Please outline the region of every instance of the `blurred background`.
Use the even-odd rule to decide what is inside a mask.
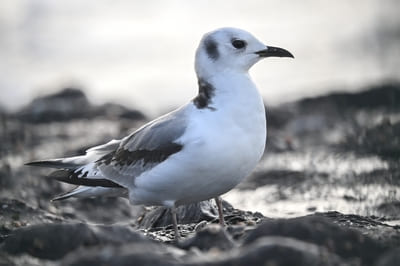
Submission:
[[[281,1],[163,1],[159,0],[141,1],[106,0],[68,1],[36,0],[3,1],[0,5],[0,88],[1,92],[0,107],[15,111],[36,97],[57,91],[64,87],[71,86],[82,88],[93,103],[116,102],[141,110],[151,117],[158,115],[187,101],[197,93],[197,85],[193,68],[195,48],[204,33],[219,27],[230,26],[247,29],[266,44],[286,48],[295,55],[296,60],[268,59],[252,68],[252,74],[267,103],[273,105],[307,96],[320,95],[332,90],[352,91],[389,80],[399,80],[400,74],[400,2],[396,0],[354,0],[320,1],[316,0],[294,1],[285,0]]]
[[[392,247],[398,262],[377,265],[399,265],[400,213],[400,0],[340,0],[330,1],[308,0],[199,1],[157,0],[139,1],[117,0],[1,0],[0,8],[0,265],[53,265],[37,259],[58,254],[65,246],[71,258],[83,259],[85,266],[92,253],[97,259],[108,258],[118,265],[120,256],[116,251],[131,262],[133,257],[125,255],[134,250],[154,250],[154,254],[169,254],[151,246],[124,246],[117,238],[129,240],[130,234],[101,233],[98,229],[82,231],[81,223],[101,225],[118,224],[128,228],[147,232],[148,237],[167,241],[171,235],[170,216],[160,208],[133,206],[125,198],[88,198],[51,202],[53,198],[72,189],[73,185],[58,182],[48,177],[52,170],[25,166],[29,161],[83,155],[86,149],[116,139],[121,139],[155,117],[186,103],[197,94],[198,87],[193,65],[195,50],[203,34],[214,29],[227,26],[242,28],[252,33],[265,44],[285,48],[294,54],[295,59],[269,58],[255,65],[250,72],[264,98],[267,107],[268,137],[265,154],[252,174],[221,198],[244,212],[225,208],[225,218],[231,229],[227,231],[233,238],[251,232],[259,221],[275,222],[268,218],[287,218],[313,215],[310,221],[319,221],[318,216],[331,217],[335,223],[360,230],[363,234],[345,233],[330,224],[291,220],[281,227],[281,220],[275,224],[285,232],[292,231],[295,235],[315,238],[319,246],[300,245],[284,233],[283,245],[271,246],[270,240],[265,239],[275,254],[284,259],[296,254],[307,260],[316,257],[315,249],[332,252],[336,245],[351,265],[375,265],[371,257]],[[189,234],[204,227],[204,220],[217,223],[217,212],[205,208],[180,206],[179,210],[190,218],[181,223]],[[205,239],[191,243],[216,243],[210,250],[211,258],[225,257],[223,250],[231,248],[223,235],[216,233],[216,240],[203,233]],[[6,241],[13,243],[17,252],[36,252],[40,255],[16,257],[4,250]],[[265,249],[254,249],[242,249],[253,258],[254,254],[269,256]],[[329,253],[333,262],[329,264],[318,252],[318,258],[330,265],[338,264],[336,253]],[[368,240],[369,235],[383,244],[384,250]],[[191,253],[205,256],[199,248],[197,252],[179,253],[190,259]],[[273,233],[275,240],[276,226],[262,228]],[[228,254],[236,254],[236,244],[231,245],[235,247]],[[288,253],[282,253],[276,247],[284,248]],[[361,256],[367,259],[361,261],[355,259]],[[75,264],[63,261],[62,265]],[[278,264],[271,260],[267,264]]]

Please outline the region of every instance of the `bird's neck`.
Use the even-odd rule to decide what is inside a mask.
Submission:
[[[224,72],[207,79],[208,80],[199,79],[199,93],[193,102],[196,107],[198,117],[205,117],[206,124],[214,123],[216,130],[225,130],[229,128],[236,132],[236,137],[240,138],[247,139],[249,146],[258,149],[258,153],[260,157],[264,150],[266,138],[266,118],[264,102],[255,85],[247,73],[228,73]]]
[[[258,106],[263,103],[262,99],[255,85],[247,72],[235,72],[225,71],[206,78],[198,77],[199,91],[198,95],[194,98],[193,102],[197,108],[202,109],[206,108],[211,110],[216,109],[222,106],[237,105],[235,106],[241,105],[243,109],[248,105],[256,105]]]

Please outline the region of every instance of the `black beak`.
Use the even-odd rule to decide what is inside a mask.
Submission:
[[[288,51],[284,49],[276,47],[269,46],[268,45],[266,49],[255,52],[257,54],[261,57],[289,57],[294,58],[294,56]]]

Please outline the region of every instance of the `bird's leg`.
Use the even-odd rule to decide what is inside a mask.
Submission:
[[[173,226],[175,235],[175,241],[178,242],[180,238],[179,229],[178,231],[177,215],[177,211],[175,206],[171,207],[171,213],[173,222]]]
[[[216,204],[218,208],[219,220],[220,225],[223,227],[227,226],[226,225],[225,221],[224,220],[223,212],[222,199],[220,197],[216,197],[214,198],[216,203]]]

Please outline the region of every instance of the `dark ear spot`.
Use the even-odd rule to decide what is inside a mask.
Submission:
[[[206,52],[209,57],[214,60],[218,59],[219,55],[219,53],[218,49],[217,44],[212,38],[207,38],[209,39],[205,40],[205,46]]]

